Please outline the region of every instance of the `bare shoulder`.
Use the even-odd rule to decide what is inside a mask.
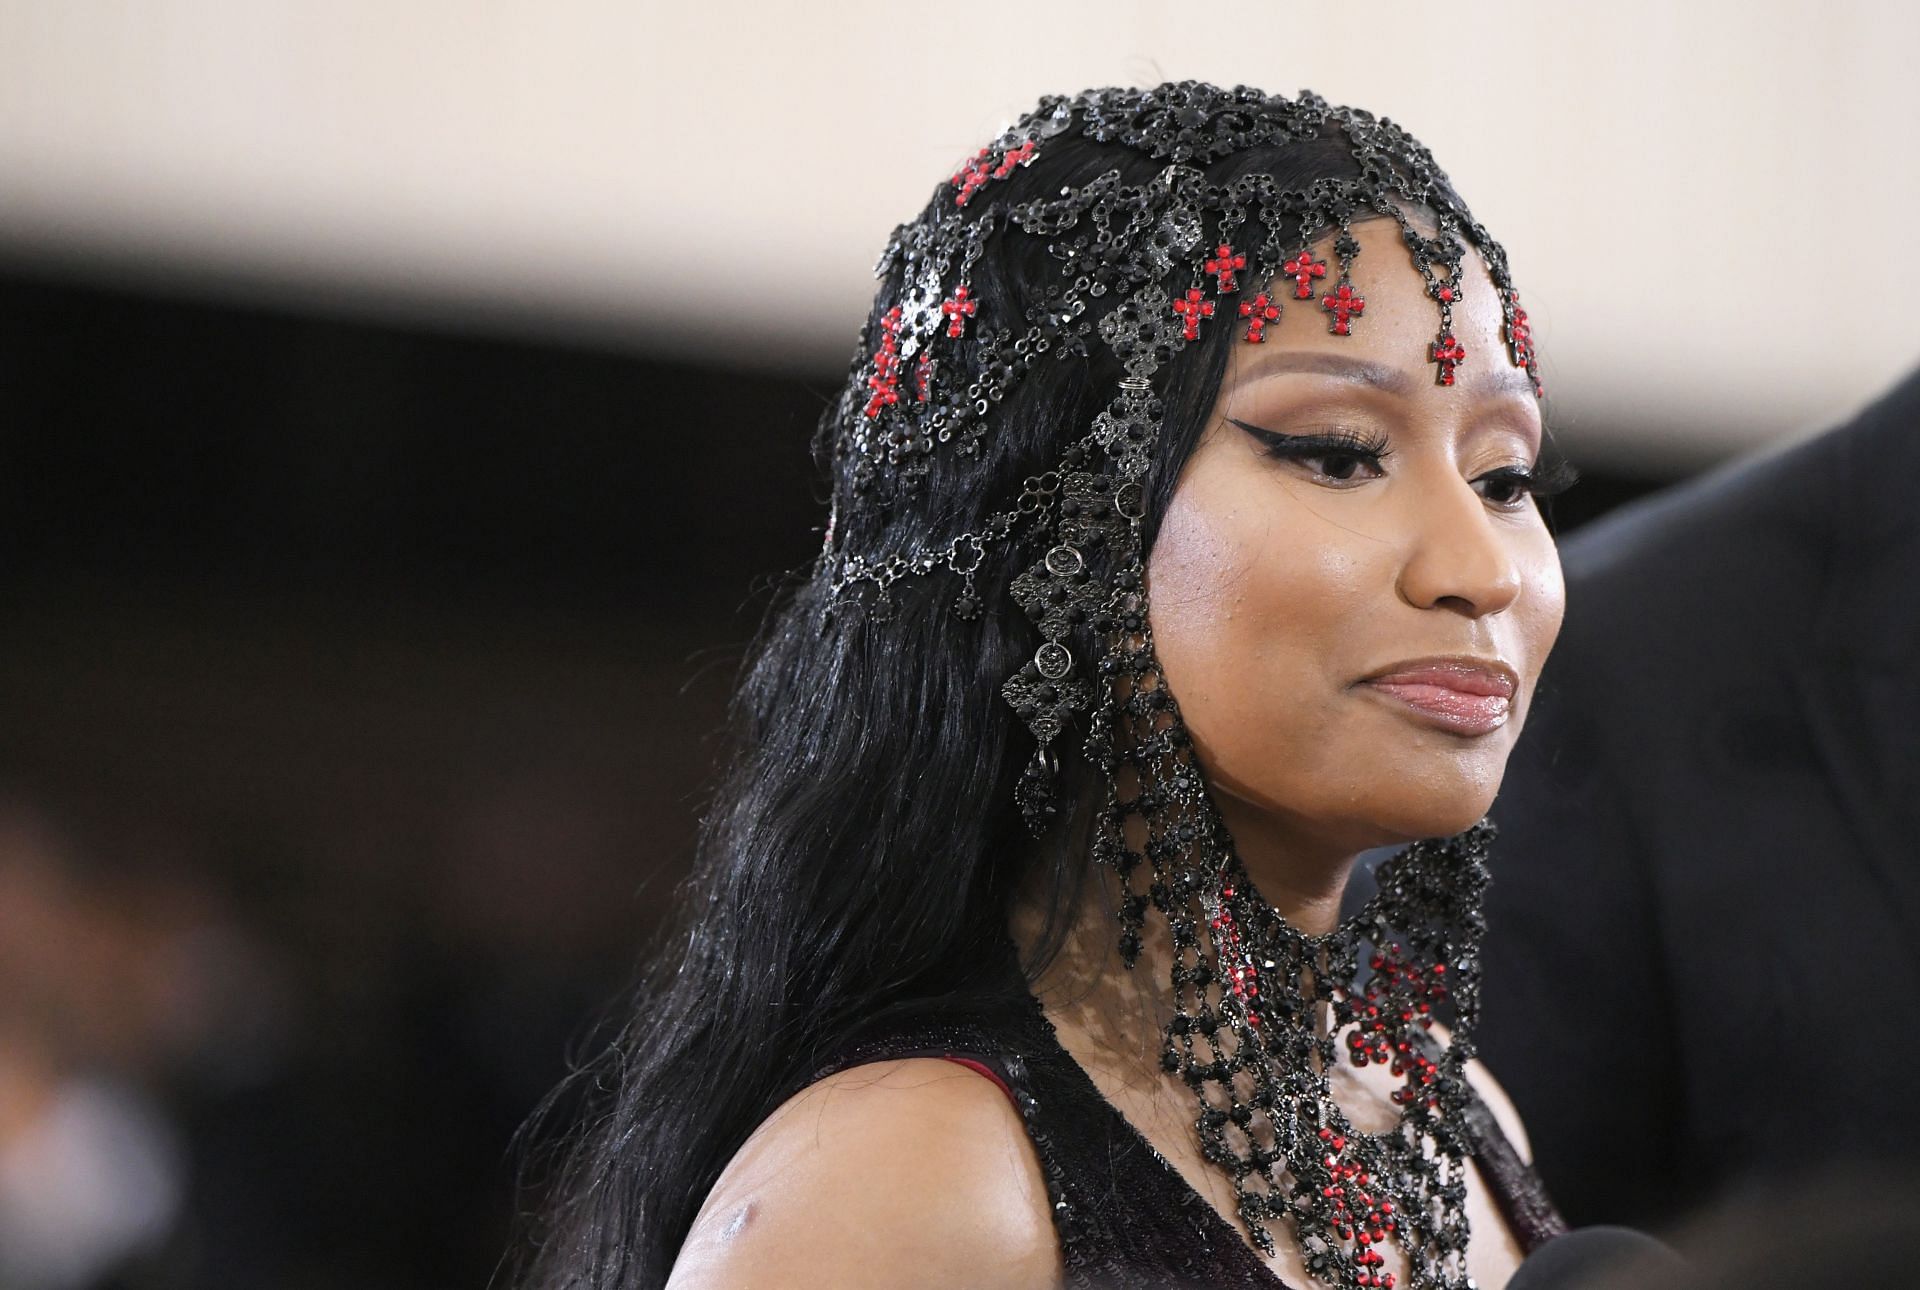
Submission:
[[[1468,1082],[1484,1101],[1522,1160],[1528,1163],[1532,1162],[1531,1146],[1521,1117],[1515,1104],[1484,1063],[1477,1058],[1467,1063],[1464,1073]],[[1450,1030],[1436,1021],[1432,1029],[1443,1043],[1450,1041]]]
[[[1049,1287],[1057,1286],[1063,1273],[1044,1176],[1018,1114],[998,1087],[972,1070],[937,1058],[912,1058],[857,1066],[811,1085],[780,1106],[751,1136],[722,1173],[695,1220],[669,1281],[669,1290],[749,1287],[786,1290],[814,1287],[976,1286]]]

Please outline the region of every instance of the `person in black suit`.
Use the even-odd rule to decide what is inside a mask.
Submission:
[[[1920,370],[1848,424],[1642,499],[1565,538],[1561,550],[1568,591],[1564,627],[1498,794],[1481,1046],[1529,1124],[1537,1164],[1571,1221],[1670,1228],[1677,1216],[1825,1178],[1920,1174],[1920,1021],[1920,505]]]

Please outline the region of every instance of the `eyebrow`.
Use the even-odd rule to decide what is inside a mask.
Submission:
[[[1329,376],[1403,397],[1412,394],[1414,382],[1404,369],[1377,362],[1324,351],[1302,350],[1276,350],[1260,358],[1244,377],[1249,381],[1280,374],[1301,373]],[[1523,370],[1503,366],[1463,382],[1469,391],[1481,397],[1519,393],[1533,396],[1532,383]]]

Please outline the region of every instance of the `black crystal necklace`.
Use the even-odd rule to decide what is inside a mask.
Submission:
[[[1119,735],[1108,747],[1108,799],[1094,827],[1093,855],[1122,876],[1120,949],[1129,968],[1137,961],[1147,907],[1158,910],[1171,934],[1173,1015],[1163,1033],[1162,1067],[1191,1087],[1199,1107],[1194,1123],[1204,1159],[1229,1173],[1245,1228],[1263,1254],[1274,1254],[1273,1224],[1290,1224],[1309,1274],[1325,1285],[1395,1290],[1382,1248],[1394,1244],[1405,1253],[1409,1290],[1468,1290],[1467,1155],[1465,1066],[1474,1053],[1487,848],[1497,831],[1487,818],[1460,835],[1416,842],[1380,865],[1375,897],[1331,932],[1316,936],[1299,931],[1258,895],[1206,786],[1176,704],[1160,679],[1149,629],[1142,624],[1110,644],[1114,689],[1108,712]],[[1331,1095],[1331,1075],[1341,1060],[1358,1067],[1383,1064],[1396,1078],[1397,1122],[1380,1133],[1358,1130]],[[1429,1032],[1444,1015],[1452,1035],[1443,1048]]]

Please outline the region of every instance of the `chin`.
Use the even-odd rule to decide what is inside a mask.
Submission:
[[[1481,792],[1477,785],[1453,794],[1441,793],[1415,801],[1384,803],[1375,818],[1381,831],[1388,835],[1373,846],[1405,843],[1425,838],[1451,836],[1469,829],[1488,813],[1496,794],[1492,791]]]
[[[1356,851],[1458,834],[1478,823],[1491,808],[1502,778],[1503,763],[1494,767],[1491,774],[1476,773],[1483,768],[1456,760],[1436,764],[1432,759],[1375,757],[1365,775],[1348,778],[1352,790],[1341,800],[1322,800],[1328,821],[1341,821],[1340,846]]]

